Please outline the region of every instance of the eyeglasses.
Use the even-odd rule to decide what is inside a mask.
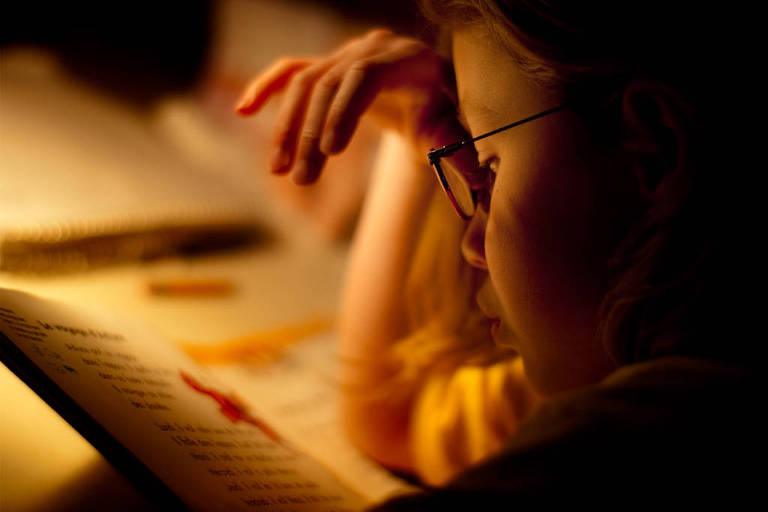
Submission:
[[[490,194],[495,176],[486,166],[478,166],[474,142],[564,109],[567,105],[560,105],[494,130],[474,138],[460,141],[432,150],[428,153],[428,160],[435,171],[442,187],[459,216],[465,220],[470,219],[476,211],[479,203],[487,211],[490,203]],[[475,183],[478,179],[472,180],[474,176],[482,177],[482,183]]]

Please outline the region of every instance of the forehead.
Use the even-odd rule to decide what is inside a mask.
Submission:
[[[551,103],[548,92],[535,84],[523,71],[517,62],[502,48],[496,44],[482,27],[475,27],[454,32],[452,39],[453,60],[456,76],[458,95],[461,109],[471,123],[486,120],[505,124],[517,118],[526,116],[538,109]]]

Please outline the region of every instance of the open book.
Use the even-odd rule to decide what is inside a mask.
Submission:
[[[180,349],[145,326],[107,312],[77,308],[17,291],[0,288],[0,359],[100,451],[119,470],[149,499],[167,509],[216,510],[353,511],[397,493],[411,489],[353,450],[334,423],[335,387],[317,367],[323,367],[330,338],[310,340],[272,365],[261,369],[228,368],[220,376],[195,362]],[[238,394],[232,393],[232,384],[238,385]]]

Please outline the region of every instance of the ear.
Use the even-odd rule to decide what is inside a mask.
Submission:
[[[675,195],[683,184],[685,171],[687,167],[686,157],[688,148],[688,127],[689,120],[687,104],[682,97],[670,87],[662,83],[649,81],[636,81],[629,84],[625,89],[622,96],[622,122],[623,128],[622,147],[628,157],[642,193],[652,201]]]

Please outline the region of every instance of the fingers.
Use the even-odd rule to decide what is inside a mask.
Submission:
[[[275,121],[273,141],[273,153],[269,161],[270,170],[274,173],[286,173],[294,167],[293,179],[296,183],[303,184],[311,183],[316,178],[325,162],[325,156],[316,148],[317,144],[312,141],[318,139],[323,125],[317,126],[318,109],[323,107],[317,103],[323,99],[316,98],[318,91],[323,92],[323,87],[316,90],[315,83],[332,64],[326,60],[314,64],[295,74],[290,81]],[[311,116],[307,116],[308,109],[312,111]]]
[[[362,38],[349,42],[323,62],[312,65],[293,76],[276,124],[275,151],[271,167],[273,172],[282,173],[291,171],[294,182],[301,184],[313,183],[318,178],[330,152],[326,146],[321,151],[321,139],[327,139],[327,118],[329,110],[344,78],[350,68],[354,68],[353,64],[363,56],[378,51],[379,46],[392,36],[391,32],[383,30],[371,31]],[[362,115],[362,110],[356,116]]]
[[[377,81],[379,64],[393,59],[401,44],[397,43],[387,46],[387,50],[380,53],[374,58],[367,58],[367,54],[377,49],[377,44],[392,35],[387,31],[375,31],[362,39],[349,44],[322,65],[313,65],[295,76],[294,81],[301,83],[297,88],[302,99],[309,96],[303,112],[299,103],[293,103],[293,98],[287,99],[288,109],[293,109],[293,118],[289,120],[293,127],[303,113],[303,123],[297,143],[295,162],[292,171],[293,180],[300,184],[312,183],[317,179],[329,155],[342,149],[350,139],[359,119],[381,88]],[[344,145],[333,152],[335,126],[329,123],[328,117],[332,106],[337,104],[340,92],[346,83],[345,95],[357,100],[351,105],[343,101],[338,108],[344,109],[347,118],[352,119],[348,132],[342,140]],[[283,141],[285,151],[290,151],[292,132]],[[355,95],[353,90],[361,93]]]
[[[414,40],[398,37],[388,31],[377,30],[348,43],[328,57],[320,59],[281,59],[251,83],[237,107],[239,113],[246,115],[256,112],[276,93],[283,92],[281,104],[275,121],[269,167],[273,173],[284,174],[290,172],[295,183],[306,184],[314,182],[320,174],[328,156],[342,151],[349,143],[357,128],[360,118],[384,89],[410,89],[428,98],[441,82],[442,61],[423,44]],[[407,109],[395,104],[393,118]]]
[[[325,163],[328,153],[321,150],[320,143],[321,137],[324,137],[324,130],[328,110],[338,89],[338,72],[332,69],[319,79],[312,90],[296,152],[296,164],[293,170],[293,178],[296,183],[304,184],[314,182],[317,178]]]
[[[269,68],[253,80],[252,80],[236,105],[235,110],[242,115],[249,115],[257,112],[272,95],[276,94],[284,89],[294,74],[312,64],[312,59],[298,58],[284,58],[277,61]]]
[[[345,149],[356,129],[361,116],[374,99],[379,88],[374,84],[372,68],[373,64],[365,59],[354,64],[344,75],[337,87],[337,91],[327,109],[327,120],[321,145],[322,151],[328,155],[337,153]]]
[[[328,115],[321,147],[325,154],[334,154],[344,150],[352,137],[362,116],[385,87],[395,88],[414,79],[419,70],[415,69],[419,63],[415,58],[424,47],[421,43],[406,39],[395,40],[385,51],[358,60],[349,66],[344,74],[332,103],[328,108]]]

